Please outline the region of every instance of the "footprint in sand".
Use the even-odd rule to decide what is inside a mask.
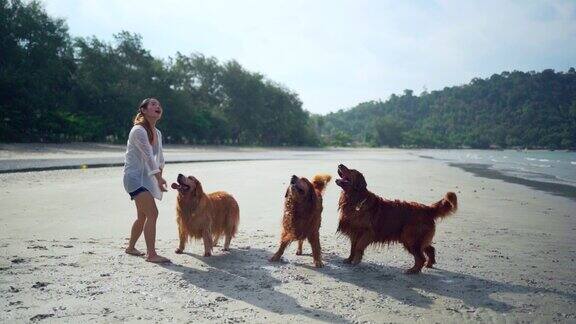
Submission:
[[[37,288],[35,289],[47,287],[50,283],[44,282],[37,282],[31,287],[33,288]]]

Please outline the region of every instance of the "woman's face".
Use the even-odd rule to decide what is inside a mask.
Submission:
[[[162,115],[163,109],[159,101],[155,99],[151,99],[148,103],[146,107],[142,108],[142,113],[147,117],[145,118],[150,119],[159,120],[160,119]]]

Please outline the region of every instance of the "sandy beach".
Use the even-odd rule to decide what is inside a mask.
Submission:
[[[172,260],[171,264],[157,265],[123,253],[135,213],[133,203],[122,188],[122,167],[109,167],[0,174],[0,322],[44,321],[49,322],[117,322],[124,321],[248,323],[291,322],[336,322],[359,323],[414,322],[460,323],[464,321],[501,322],[576,322],[576,200],[518,183],[482,177],[439,161],[421,158],[415,152],[400,150],[337,150],[193,149],[168,146],[165,152],[168,161],[204,160],[217,162],[167,164],[165,171],[166,180],[173,183],[178,173],[195,175],[202,182],[205,191],[225,190],[235,196],[240,206],[240,228],[229,253],[216,249],[213,257],[203,258],[201,242],[190,243],[185,254],[176,255],[175,191],[170,190],[159,204],[157,243],[158,251]],[[278,244],[284,192],[292,174],[310,177],[319,172],[335,175],[338,162],[364,172],[370,190],[385,197],[431,203],[437,201],[448,191],[457,192],[460,209],[455,215],[438,224],[435,238],[437,269],[425,269],[421,275],[406,276],[403,271],[412,266],[413,258],[399,246],[369,248],[362,263],[354,267],[342,263],[349,250],[349,240],[336,234],[338,188],[332,181],[325,194],[321,238],[325,268],[317,269],[312,266],[310,246],[305,243],[303,256],[295,256],[296,243],[288,248],[281,263],[268,263]],[[95,145],[88,149],[52,146],[46,151],[32,146],[4,145],[0,151],[0,161],[31,165],[43,159],[96,161],[100,159],[122,160],[123,149],[116,146],[102,147]],[[144,250],[143,236],[136,247]]]

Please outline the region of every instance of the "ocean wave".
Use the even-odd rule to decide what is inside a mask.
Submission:
[[[545,168],[550,168],[551,166],[552,165],[540,164],[530,163],[529,165],[534,167]]]

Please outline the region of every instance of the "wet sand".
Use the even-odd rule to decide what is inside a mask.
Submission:
[[[237,197],[241,211],[240,229],[229,253],[216,250],[212,258],[202,258],[202,243],[192,242],[183,255],[176,255],[175,191],[168,192],[159,204],[158,251],[171,259],[173,264],[159,266],[123,253],[131,223],[135,217],[134,206],[122,188],[122,167],[0,174],[0,290],[1,320],[6,322],[43,320],[75,322],[93,320],[100,322],[136,321],[271,322],[452,322],[473,321],[496,322],[576,322],[576,280],[572,270],[576,268],[576,202],[522,185],[480,177],[437,161],[419,158],[405,151],[389,150],[280,151],[279,155],[263,150],[256,150],[261,156],[272,155],[274,159],[220,162],[168,164],[164,178],[172,182],[178,173],[193,174],[201,180],[206,191],[225,190]],[[325,194],[321,239],[325,268],[313,269],[309,245],[305,244],[303,256],[295,256],[296,243],[288,248],[281,263],[268,263],[278,244],[284,191],[292,174],[307,176],[327,172],[335,176],[338,162],[363,171],[371,190],[386,197],[433,203],[450,190],[458,194],[460,209],[455,215],[439,223],[434,241],[437,251],[437,269],[425,269],[421,275],[409,276],[403,273],[414,261],[400,246],[369,248],[363,262],[356,267],[341,264],[349,249],[349,242],[336,234],[338,188],[332,181]],[[93,153],[92,158],[114,157],[123,151],[112,151],[107,157]],[[235,156],[237,152],[220,153],[216,150],[208,154]],[[56,149],[50,158],[63,158]],[[145,249],[142,236],[137,248]],[[7,158],[5,149],[0,158]]]

